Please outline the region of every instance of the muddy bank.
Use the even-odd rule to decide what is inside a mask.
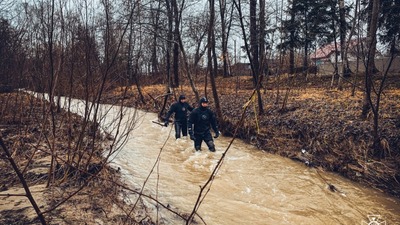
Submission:
[[[110,137],[100,133],[94,124],[77,115],[54,108],[54,112],[50,114],[50,104],[23,93],[12,92],[0,95],[0,136],[28,186],[33,198],[48,224],[124,224],[151,224],[151,220],[147,217],[144,209],[140,204],[135,207],[123,200],[127,190],[123,188],[123,183],[118,170],[112,168],[104,158],[103,153],[111,141]],[[0,188],[0,224],[41,224],[32,206],[26,195],[26,191],[11,164],[10,158],[4,149],[0,147],[0,178],[2,182]]]
[[[243,113],[245,113],[245,122],[239,126],[237,136],[263,150],[301,161],[310,166],[314,166],[338,173],[350,179],[378,189],[400,198],[400,106],[397,102],[400,98],[399,75],[388,78],[386,90],[381,100],[380,123],[381,143],[385,154],[385,158],[378,158],[371,155],[373,142],[372,131],[373,127],[372,114],[366,119],[361,119],[362,97],[362,79],[356,77],[349,81],[344,83],[342,90],[330,88],[330,78],[313,77],[307,80],[302,77],[291,79],[269,79],[261,92],[264,104],[264,113],[259,116],[256,101],[252,102],[247,111],[243,112],[243,105],[249,101],[252,91],[252,81],[250,77],[217,78],[219,98],[223,115],[219,120],[221,130],[225,136],[231,136],[236,128],[237,123]],[[164,85],[156,84],[142,87],[145,101],[140,101],[137,90],[133,86],[128,90],[124,88],[118,88],[106,94],[104,102],[122,102],[126,105],[153,112],[160,113],[163,99],[166,89]],[[185,93],[190,104],[197,105],[189,85],[185,84],[176,89],[168,98],[167,108],[181,93]],[[209,106],[214,107],[210,87],[207,94],[211,101]],[[198,83],[197,87],[202,87],[203,83]],[[199,94],[204,95],[201,90]]]
[[[337,97],[341,92],[331,91],[327,92],[323,91],[313,90],[311,95],[306,92],[296,93],[297,100],[290,103],[284,111],[279,105],[270,105],[263,116],[258,116],[257,121],[254,112],[248,112],[248,118],[238,130],[238,137],[245,140],[263,150],[301,161],[310,166],[314,166],[338,173],[348,178],[382,190],[400,198],[400,170],[399,166],[400,160],[399,154],[400,144],[400,118],[389,116],[382,120],[382,128],[381,132],[384,149],[387,155],[385,158],[376,158],[371,155],[373,141],[372,132],[372,120],[359,120],[359,113],[360,105],[353,97],[345,95],[339,101]],[[231,106],[226,106],[225,117],[221,124],[223,130],[226,135],[232,135],[232,131],[236,125],[236,113],[232,114]],[[392,108],[390,113],[387,108],[385,114],[395,115],[397,109]],[[390,100],[396,102],[396,97]],[[398,94],[390,93],[396,95],[399,100]]]

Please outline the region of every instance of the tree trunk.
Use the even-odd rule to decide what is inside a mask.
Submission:
[[[259,39],[259,35],[257,23],[257,0],[250,0],[250,51],[252,55],[252,61],[250,62],[253,66],[253,71],[252,69],[254,87],[256,90],[258,98],[259,113],[263,112],[262,97],[260,91],[261,83],[260,72],[260,62]]]
[[[341,51],[340,52],[342,65],[341,70],[341,76],[339,76],[338,85],[339,90],[343,89],[342,88],[342,78],[347,72],[347,63],[344,63],[347,61],[345,57],[346,47],[345,48],[346,32],[346,26],[345,13],[344,0],[339,0],[339,19],[340,27],[339,31],[340,39],[340,47]]]
[[[367,60],[366,64],[367,66],[365,76],[365,90],[363,102],[362,113],[362,118],[366,118],[371,109],[372,104],[371,100],[372,82],[375,71],[376,73],[375,64],[376,44],[377,42],[376,37],[378,21],[379,10],[380,0],[371,0],[370,4],[372,4],[370,15],[370,22],[368,26],[367,45],[368,49],[367,54]]]
[[[209,0],[210,12],[210,17],[208,35],[208,69],[210,76],[210,80],[212,88],[213,95],[217,117],[217,118],[221,119],[222,117],[222,111],[221,111],[219,99],[216,86],[215,78],[217,71],[217,59],[215,49],[215,37],[214,33],[215,27],[215,11],[214,4],[215,4],[214,0]]]
[[[166,67],[166,94],[164,95],[164,99],[163,104],[159,113],[160,118],[163,114],[166,107],[166,106],[170,92],[171,82],[171,54],[173,34],[173,16],[171,2],[168,0],[166,0],[167,13],[168,23],[167,43],[166,56],[166,63],[165,61]]]
[[[228,77],[229,74],[228,69],[228,56],[227,41],[226,22],[226,0],[219,0],[220,9],[221,25],[221,35],[222,47],[222,51],[223,71],[223,77]]]
[[[179,33],[179,44],[182,54],[183,60],[185,67],[187,76],[193,92],[194,92],[197,103],[199,100],[199,94],[192,77],[192,74],[191,74],[188,62],[188,59],[185,51],[183,45],[182,40]]]
[[[380,0],[371,0],[372,7],[368,33],[367,38],[367,45],[368,49],[367,54],[367,66],[365,74],[365,90],[363,103],[362,114],[362,118],[367,118],[370,111],[372,110],[373,114],[374,123],[373,127],[374,147],[373,155],[376,155],[381,152],[379,131],[378,127],[379,107],[379,92],[377,98],[377,103],[374,107],[372,98],[373,78],[376,72],[375,63],[376,44],[377,42],[376,38]]]
[[[54,44],[53,40],[54,36],[54,6],[55,8],[54,0],[52,0],[51,5],[50,26],[48,32],[48,40],[49,62],[49,67],[50,65],[49,72],[50,76],[49,85],[49,94],[50,108],[52,128],[51,131],[52,136],[51,141],[50,151],[52,152],[51,157],[51,163],[49,169],[48,175],[48,180],[46,186],[47,187],[49,187],[53,177],[52,175],[54,171],[54,158],[56,131],[56,126],[54,106],[55,104],[54,102],[55,92],[57,84],[57,76],[54,71],[54,54],[53,50]]]
[[[305,37],[304,46],[304,52],[302,74],[305,75],[308,68],[308,60],[309,42],[309,38],[310,34],[309,24],[307,23],[305,23],[305,29],[304,33]],[[306,13],[305,17],[307,17],[308,16],[306,12],[305,15]]]
[[[339,76],[338,71],[338,54],[335,54],[334,69],[334,73],[332,75],[331,84],[332,89],[335,83],[335,79]],[[334,40],[335,52],[337,53],[339,49],[338,48],[336,39],[337,37],[336,31],[335,26],[336,28],[335,20],[332,20],[332,24]]]
[[[253,75],[253,79],[254,87],[256,87],[258,82],[259,70],[259,47],[258,42],[257,21],[256,15],[257,7],[257,0],[250,0],[250,49],[252,56],[252,63],[254,68]]]
[[[173,52],[173,68],[174,78],[173,87],[179,87],[179,35],[179,23],[180,25],[179,18],[179,13],[176,0],[173,0],[171,1],[173,10],[172,8],[172,10],[174,19],[174,33]]]
[[[259,44],[260,48],[259,55],[260,59],[259,74],[259,81],[256,88],[257,88],[258,92],[258,103],[259,109],[258,107],[259,115],[260,115],[264,113],[263,104],[261,95],[260,90],[262,81],[264,76],[265,68],[267,68],[266,62],[265,43],[265,35],[266,37],[265,31],[266,27],[265,16],[265,0],[259,0],[260,8],[260,13],[259,17],[260,25]]]
[[[133,69],[133,61],[132,46],[134,45],[133,36],[133,27],[132,18],[130,18],[129,32],[128,47],[128,63],[127,68],[128,80],[129,82],[127,86],[132,84],[134,81],[137,88],[139,96],[140,99],[143,104],[145,103],[144,97],[142,92],[138,77],[138,72],[139,64],[138,66],[140,54],[141,51],[137,54],[136,63],[135,69]],[[134,4],[131,9],[134,10]]]
[[[295,38],[295,30],[294,26],[295,22],[295,12],[294,8],[295,2],[297,0],[293,0],[292,5],[290,12],[290,21],[291,26],[290,33],[289,54],[289,72],[290,74],[294,74],[295,62],[294,54],[296,53],[294,51],[295,47],[295,42],[294,44]]]
[[[158,75],[159,71],[158,59],[157,55],[157,49],[158,33],[160,32],[159,28],[160,12],[160,8],[161,2],[159,2],[157,10],[151,10],[153,11],[151,12],[156,11],[155,16],[154,14],[152,18],[154,23],[154,30],[152,47],[151,64],[152,65],[151,72]]]

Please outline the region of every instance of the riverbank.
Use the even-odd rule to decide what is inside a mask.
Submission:
[[[389,77],[380,105],[380,123],[381,143],[385,154],[385,158],[378,158],[371,155],[373,140],[372,134],[373,122],[372,113],[365,119],[360,119],[363,95],[362,91],[363,83],[362,77],[353,77],[344,82],[342,90],[330,87],[330,78],[312,77],[306,80],[301,76],[293,78],[268,79],[261,92],[264,108],[263,115],[258,115],[257,101],[254,101],[245,113],[245,122],[239,126],[237,136],[262,150],[301,161],[310,166],[318,167],[325,170],[335,172],[350,179],[400,198],[400,114],[400,105],[398,101],[400,97],[400,76]],[[223,117],[219,119],[221,130],[225,136],[231,136],[243,111],[243,107],[251,95],[252,91],[252,77],[244,77],[217,78],[217,86]],[[141,87],[145,103],[141,103],[137,89],[134,85],[128,89],[118,88],[106,94],[104,102],[112,102],[123,101],[125,105],[159,113],[162,107],[163,96],[167,90],[164,85],[154,84]],[[168,100],[168,106],[182,93],[186,94],[189,103],[196,105],[195,97],[189,84],[183,84],[175,90]],[[202,97],[204,94],[204,82],[200,80],[196,83]],[[207,88],[211,107],[215,107],[212,97],[211,86]]]
[[[0,178],[2,182],[0,188],[0,224],[43,224],[39,219],[28,197],[32,197],[34,203],[43,215],[47,224],[153,224],[140,203],[136,205],[127,202],[122,198],[128,193],[120,176],[119,171],[111,167],[103,156],[103,152],[108,149],[112,139],[100,133],[98,129],[93,129],[93,123],[84,120],[81,116],[61,110],[54,109],[51,114],[50,105],[46,102],[21,92],[0,93],[0,136],[6,148],[0,147]],[[15,167],[23,175],[23,181],[16,175]],[[31,194],[30,196],[23,187],[22,183],[26,184]],[[13,161],[16,167],[11,166]]]

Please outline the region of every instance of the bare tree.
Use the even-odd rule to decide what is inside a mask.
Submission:
[[[394,58],[397,56],[398,52],[394,47],[392,42],[392,47],[391,56],[388,65],[381,75],[378,72],[375,66],[376,47],[377,41],[378,18],[380,9],[380,0],[371,0],[369,4],[372,4],[370,16],[370,22],[368,26],[369,28],[367,38],[367,52],[365,78],[365,89],[363,103],[362,114],[362,118],[368,118],[368,114],[372,111],[373,117],[373,132],[372,132],[374,140],[373,145],[373,150],[372,155],[380,157],[385,157],[387,153],[381,142],[381,138],[379,128],[380,106],[381,96],[383,92],[387,75],[392,63]],[[376,77],[380,75],[380,82],[378,82]],[[379,83],[379,86],[376,86],[376,83]]]
[[[363,103],[362,113],[362,117],[366,118],[371,108],[371,99],[372,85],[373,77],[376,72],[375,62],[376,48],[377,39],[376,37],[377,33],[378,19],[380,3],[380,0],[370,0],[369,2],[371,11],[370,12],[370,21],[368,25],[367,44],[367,57],[365,77],[365,91]]]
[[[217,117],[221,119],[222,117],[222,111],[220,105],[219,99],[216,86],[215,78],[217,74],[218,67],[217,66],[217,59],[215,49],[215,7],[214,9],[215,1],[213,0],[209,0],[210,14],[209,26],[208,33],[208,71],[210,76],[210,80],[212,88],[213,96],[214,99]]]
[[[245,47],[247,54],[247,56],[250,62],[253,79],[253,84],[255,89],[257,93],[258,101],[258,113],[261,114],[264,112],[262,98],[260,90],[261,86],[260,67],[259,58],[260,60],[259,40],[257,21],[257,13],[256,15],[257,7],[257,0],[251,0],[250,3],[250,47],[247,41],[247,37],[244,24],[242,12],[241,2],[240,2],[234,1],[235,6],[239,14],[240,21],[242,32],[243,38],[245,43]]]
[[[129,22],[128,47],[127,52],[128,50],[127,69],[127,74],[129,82],[128,84],[131,84],[133,80],[134,81],[137,89],[138,90],[139,98],[144,105],[145,102],[144,97],[142,91],[139,79],[138,80],[139,66],[139,60],[140,56],[142,53],[141,49],[142,47],[142,41],[139,41],[139,43],[136,43],[134,37],[133,39],[134,28],[133,17],[131,17]],[[136,1],[129,1],[129,8],[132,12],[136,12],[136,8],[138,4]],[[135,46],[138,45],[140,49],[137,52],[136,56],[134,57],[132,51],[133,53],[133,46]],[[137,14],[137,18],[140,18],[140,10]],[[135,60],[135,64],[133,66],[133,64],[134,59]],[[154,54],[156,54],[155,51]]]
[[[346,63],[347,59],[345,58],[346,46],[346,34],[347,30],[346,28],[345,11],[345,7],[344,0],[340,0],[338,1],[339,5],[339,27],[340,47],[342,67],[341,68],[341,76],[339,76],[338,85],[339,89],[342,89],[342,77],[346,75],[347,74],[349,70],[347,66],[348,64]]]
[[[157,47],[159,38],[158,37],[160,31],[161,33],[160,25],[161,27],[161,21],[160,23],[161,17],[160,15],[161,11],[161,1],[160,0],[157,4],[157,8],[153,9],[153,3],[151,6],[151,14],[152,14],[151,18],[153,26],[153,30],[152,37],[153,35],[152,43],[151,62],[152,67],[150,71],[154,74],[158,74],[159,72],[158,52]]]
[[[89,25],[90,17],[85,15],[85,26],[75,15],[69,14],[70,23],[64,21],[65,12],[63,6],[56,1],[52,0],[42,4],[26,6],[27,25],[22,31],[30,41],[25,48],[31,50],[28,60],[32,69],[27,71],[32,75],[40,74],[38,82],[30,85],[35,89],[47,92],[36,96],[49,101],[49,104],[43,104],[41,112],[33,112],[25,102],[27,113],[23,116],[31,116],[28,121],[35,121],[40,132],[39,146],[45,145],[44,153],[51,158],[48,175],[47,186],[56,186],[72,178],[90,177],[87,182],[94,178],[103,167],[109,163],[109,159],[125,142],[134,120],[126,122],[122,120],[125,114],[123,106],[111,125],[107,124],[114,136],[107,149],[100,149],[99,146],[102,139],[100,131],[106,112],[102,111],[100,105],[104,91],[108,88],[109,83],[114,82],[114,66],[117,61],[123,41],[132,20],[133,10],[129,12],[121,32],[117,32],[111,18],[112,13],[107,1],[104,2],[106,16],[104,29],[98,29],[104,31],[104,50],[100,55],[95,32],[97,28]],[[82,97],[84,104],[84,110],[81,120],[73,120],[69,113],[66,119],[55,106],[64,107],[70,112],[72,107],[72,96]],[[46,206],[43,212],[37,211],[39,217],[44,225],[45,221],[44,214],[51,212],[87,186],[86,182],[74,192],[51,206]],[[60,131],[65,128],[68,130],[67,135],[67,147],[62,147],[55,142],[60,138]],[[34,161],[34,153],[22,170],[17,163],[14,168],[15,172],[20,171],[23,175]],[[61,101],[60,93],[69,95],[68,99]],[[95,156],[104,156],[104,160],[94,161]],[[123,122],[128,125],[125,131],[121,127]],[[14,157],[10,157],[10,164],[13,164]],[[104,56],[103,61],[99,60],[100,56]],[[30,198],[28,188],[26,196]],[[61,83],[67,80],[67,85]],[[35,203],[30,199],[35,209]],[[23,178],[20,182],[24,185]],[[35,88],[35,84],[41,85]],[[118,33],[119,39],[115,38]],[[1,147],[6,152],[6,148]]]
[[[295,44],[296,36],[295,38],[296,32],[295,26],[296,27],[297,26],[296,17],[295,6],[294,6],[298,0],[292,0],[289,8],[290,12],[290,16],[289,33],[290,31],[289,40],[290,38],[289,45],[289,70],[290,74],[294,74],[295,70]]]
[[[187,38],[190,44],[191,42],[194,47],[194,52],[193,61],[192,63],[196,73],[199,66],[200,61],[206,52],[207,48],[206,47],[205,40],[208,30],[207,31],[208,26],[207,26],[209,19],[209,13],[205,12],[197,14],[192,16],[187,20],[187,24],[185,27],[189,30],[185,31],[187,32]]]
[[[179,47],[180,29],[180,17],[181,11],[179,10],[177,0],[171,0],[172,13],[174,21],[174,26],[173,33],[174,37],[173,42],[173,71],[174,77],[172,85],[174,87],[178,87],[179,85],[179,56],[180,50],[179,52],[180,46]]]
[[[168,24],[166,41],[167,39],[165,58],[166,58],[165,62],[166,68],[166,91],[165,89],[166,94],[164,96],[163,103],[161,109],[159,113],[159,117],[161,117],[162,116],[167,104],[168,98],[171,93],[172,82],[171,73],[172,75],[171,64],[171,55],[173,39],[173,11],[172,6],[173,8],[171,1],[167,0],[165,1],[166,5],[166,11]]]
[[[227,19],[227,4],[226,0],[219,0],[219,4],[220,10],[219,8],[220,13],[221,27],[221,35],[222,53],[221,53],[223,65],[223,77],[228,77],[229,75],[229,62],[228,43],[228,39],[229,35],[230,25],[232,21],[232,17],[231,16],[228,22]]]
[[[262,79],[263,81],[265,70],[267,69],[268,71],[268,67],[266,64],[266,53],[265,48],[266,28],[265,1],[266,0],[259,0],[259,31],[259,49],[260,47],[259,56],[259,64],[260,62],[259,68],[258,83],[256,87],[257,90],[258,88],[258,96],[257,101],[258,99],[259,113],[260,115],[264,113],[264,109],[260,91],[261,87]]]

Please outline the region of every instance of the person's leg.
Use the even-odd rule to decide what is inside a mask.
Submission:
[[[187,136],[188,132],[188,130],[187,121],[182,121],[182,125],[181,130],[182,128],[182,134],[183,136]]]
[[[195,139],[194,142],[194,146],[196,151],[200,151],[201,149],[202,139],[202,135],[196,134],[194,134]]]
[[[177,121],[175,121],[175,135],[176,139],[180,138],[181,136],[180,137],[182,127],[181,124],[181,122]]]
[[[208,147],[210,151],[215,152],[215,147],[214,142],[212,136],[210,132],[208,132],[208,133],[204,135],[204,140]]]

